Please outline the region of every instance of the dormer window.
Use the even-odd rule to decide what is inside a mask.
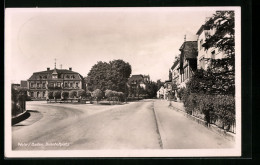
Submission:
[[[53,79],[57,79],[58,77],[58,75],[52,75],[52,77]]]

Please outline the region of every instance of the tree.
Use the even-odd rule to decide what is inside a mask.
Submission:
[[[118,97],[120,101],[122,101],[124,97],[125,96],[123,92],[118,92]]]
[[[27,98],[27,88],[21,87],[12,87],[11,93],[12,107],[12,115],[17,115],[18,112],[22,113],[25,109],[25,102]]]
[[[56,99],[60,99],[61,97],[61,92],[59,91],[54,91],[53,95],[55,99],[55,103],[56,101]]]
[[[230,57],[234,55],[235,49],[235,27],[234,29],[235,24],[234,15],[234,11],[217,11],[205,24],[205,26],[210,28],[211,29],[216,29],[216,31],[212,36],[208,36],[207,40],[206,38],[206,42],[203,46],[207,49],[209,49],[211,47],[215,47],[220,49],[221,50],[227,52]]]
[[[62,95],[63,99],[65,99],[66,100],[69,96],[69,92],[65,91],[63,91],[61,95]]]
[[[157,91],[157,86],[155,82],[150,82],[152,83],[148,83],[146,87],[146,90],[149,98],[151,98],[156,97]]]
[[[77,96],[77,92],[75,90],[71,90],[70,92],[69,90],[69,97],[72,98],[76,97]]]
[[[105,92],[105,96],[108,98],[109,102],[113,96],[113,94],[112,90],[106,90]]]
[[[77,93],[77,97],[81,98],[85,98],[86,97],[86,93],[85,90],[81,89],[82,90],[78,90]]]
[[[158,79],[156,84],[157,86],[157,91],[164,85],[163,82],[162,83],[160,79]]]
[[[53,99],[54,98],[53,93],[52,91],[48,91],[48,97],[49,99]]]
[[[97,89],[93,91],[93,97],[96,98],[97,103],[99,99],[100,100],[103,96],[103,92],[99,89]]]
[[[131,69],[131,65],[129,63],[125,62],[122,60],[114,60],[107,63],[108,62],[102,62],[100,61],[92,67],[87,76],[86,81],[88,88],[88,90],[93,91],[96,89],[100,89],[100,90],[104,91],[108,89],[118,91],[125,92],[127,88],[126,85],[128,79],[132,71]]]

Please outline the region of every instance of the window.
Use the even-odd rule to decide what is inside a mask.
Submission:
[[[61,83],[59,81],[57,84],[57,87],[61,87]]]
[[[76,87],[79,87],[78,84],[79,83],[76,83]]]
[[[66,75],[66,78],[69,79],[69,75]]]
[[[34,87],[34,83],[31,83],[31,87]]]
[[[50,83],[50,87],[54,87],[54,83]]]
[[[203,43],[203,39],[201,39],[200,42],[200,51],[203,47],[202,45]]]
[[[66,81],[65,83],[65,87],[68,87],[68,83]]]
[[[215,59],[215,50],[211,52],[211,58],[214,59]]]
[[[37,87],[40,87],[40,85],[41,84],[37,83]]]
[[[31,92],[30,95],[32,97],[34,97],[34,92]]]
[[[44,83],[42,83],[42,85],[44,88],[46,84]]]
[[[46,97],[45,92],[44,90],[43,93],[43,97]]]
[[[73,83],[70,83],[70,87],[73,87]]]

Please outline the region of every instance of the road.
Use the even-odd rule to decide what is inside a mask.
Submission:
[[[171,110],[167,107],[167,103],[159,100],[145,100],[137,102],[133,102],[122,105],[102,105],[80,104],[48,104],[45,102],[27,102],[27,108],[31,115],[29,118],[17,124],[12,127],[12,150],[80,150],[103,149],[137,149],[188,148],[221,148],[232,147],[233,143],[199,125],[180,114]],[[157,113],[157,119],[155,116],[154,109]],[[174,120],[174,125],[170,124]],[[159,127],[163,130],[158,130]]]

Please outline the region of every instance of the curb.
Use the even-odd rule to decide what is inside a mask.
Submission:
[[[236,135],[232,133],[226,131],[217,127],[216,125],[212,124],[209,125],[209,128],[206,124],[206,121],[203,120],[194,116],[192,116],[188,114],[182,110],[179,109],[175,107],[172,106],[170,107],[169,108],[177,111],[183,113],[183,115],[192,120],[198,123],[199,124],[200,124],[207,128],[211,131],[217,134],[222,136],[227,139],[233,141],[235,141]]]
[[[22,113],[15,117],[12,117],[11,123],[12,121],[12,126],[28,118],[29,116],[30,118],[30,114],[26,109],[26,111]]]
[[[156,122],[157,131],[159,135],[160,139],[159,138],[160,142],[161,149],[165,148],[162,146],[167,146],[167,139],[165,138],[166,136],[164,133],[163,128],[160,121],[156,111],[154,107],[154,101],[153,104],[153,110]]]
[[[158,117],[156,111],[154,107],[154,101],[153,104],[153,110],[156,126],[156,130],[159,136],[159,143],[162,150],[163,148],[163,144],[164,144],[161,133],[162,133],[162,127]]]

